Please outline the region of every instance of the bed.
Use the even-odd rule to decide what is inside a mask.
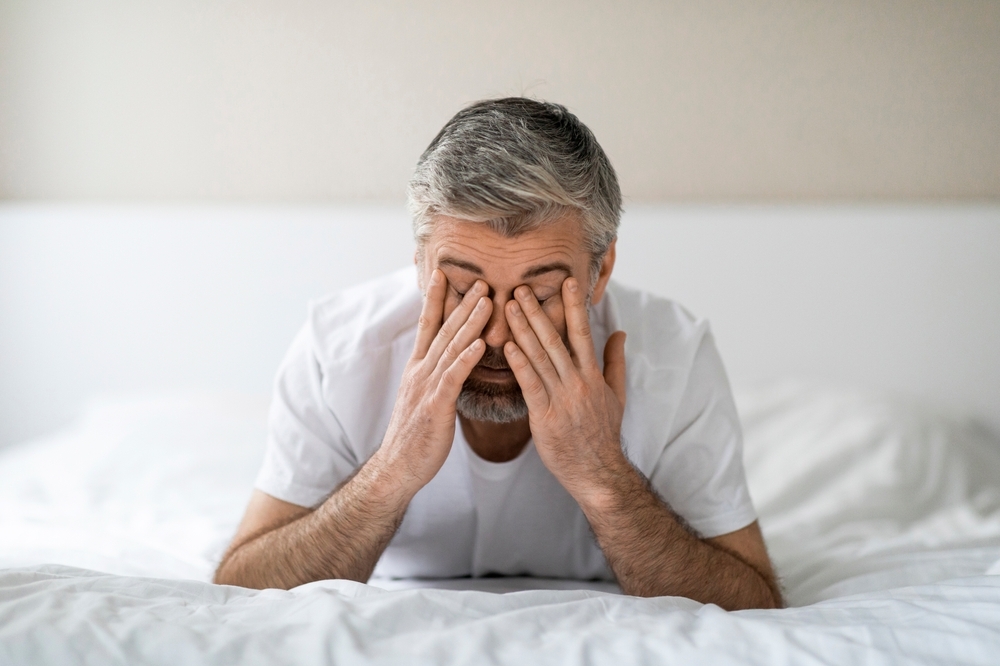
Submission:
[[[745,460],[753,499],[790,607],[781,610],[733,612],[679,598],[640,599],[620,595],[613,585],[532,579],[322,581],[287,591],[252,591],[208,582],[244,508],[263,450],[267,397],[219,392],[108,399],[91,404],[84,416],[60,432],[0,450],[0,664],[146,663],[153,664],[289,663],[302,664],[394,663],[435,664],[749,663],[893,663],[996,664],[1000,650],[1000,436],[970,414],[906,397],[823,384],[781,381],[736,394],[746,437]]]
[[[312,298],[392,270],[413,259],[406,212],[402,205],[240,206],[123,206],[0,203],[0,664],[479,663],[999,663],[1000,648],[1000,299],[1000,208],[994,204],[942,206],[627,206],[618,251],[617,279],[675,299],[710,321],[737,395],[746,435],[746,466],[754,502],[790,608],[730,613],[679,598],[625,598],[610,584],[507,578],[312,583],[292,591],[253,591],[207,583],[245,505],[263,450],[268,385]],[[785,376],[818,378],[811,382],[773,380]]]

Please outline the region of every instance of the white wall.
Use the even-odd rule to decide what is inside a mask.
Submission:
[[[129,393],[181,389],[267,392],[280,358],[304,318],[306,300],[412,262],[413,247],[403,207],[95,207],[0,204],[0,445],[51,430],[74,415],[88,398],[100,393]],[[623,220],[616,275],[621,280],[676,299],[710,321],[736,388],[775,378],[795,376],[901,391],[974,411],[1000,424],[1000,207],[631,207]]]
[[[169,390],[229,390],[266,393],[282,355],[305,318],[307,299],[390,271],[412,260],[413,248],[404,211],[397,207],[367,208],[358,216],[349,208],[335,210],[305,207],[264,209],[208,207],[90,207],[0,206],[0,445],[49,430],[79,412],[86,400],[94,395]]]
[[[525,93],[566,103],[593,128],[619,170],[625,194],[631,201],[862,200],[1000,198],[1000,3],[993,0],[795,0],[752,2],[741,0],[506,1],[502,3],[437,1],[227,0],[3,0],[0,4],[0,198],[117,201],[349,201],[375,199],[399,202],[415,160],[443,123],[460,107],[482,97]]]
[[[634,208],[622,228],[623,259],[618,277],[670,296],[711,320],[728,368],[737,386],[791,375],[897,391],[928,398],[933,402],[970,408],[998,425],[1000,420],[1000,207],[738,207]]]

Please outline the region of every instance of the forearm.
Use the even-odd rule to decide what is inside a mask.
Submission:
[[[223,559],[216,573],[215,582],[259,589],[270,588],[286,589],[317,580],[339,578],[364,582],[368,580],[379,558],[401,522],[410,498],[373,458],[360,469],[357,474],[318,507],[284,524],[272,526],[234,545]]]
[[[292,587],[319,579],[344,578],[365,582],[398,527],[413,496],[437,474],[449,454],[455,434],[456,403],[466,380],[487,349],[480,336],[493,309],[486,282],[477,279],[456,308],[444,319],[448,283],[443,272],[436,268],[431,274],[418,324],[414,351],[403,372],[393,412],[380,447],[357,474],[313,512],[285,504],[275,515],[263,508],[254,512],[253,498],[245,516],[246,534],[240,533],[218,568],[215,581],[253,587]],[[285,522],[268,524],[267,516]]]
[[[776,584],[770,577],[736,555],[703,540],[687,526],[652,489],[640,473],[629,465],[617,472],[613,483],[584,498],[581,504],[609,564],[624,592],[638,596],[682,596],[706,603],[714,603],[728,610],[780,607],[781,599]]]

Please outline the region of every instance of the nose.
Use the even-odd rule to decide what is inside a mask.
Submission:
[[[505,306],[509,298],[502,297],[498,294],[493,294],[493,308],[491,316],[481,335],[485,343],[492,348],[501,349],[507,341],[512,340],[512,336],[506,319],[505,310]]]

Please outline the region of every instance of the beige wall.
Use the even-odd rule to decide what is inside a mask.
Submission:
[[[45,0],[0,0],[0,198],[19,199],[287,201],[401,199],[413,162],[444,121],[464,103],[487,96],[522,93],[565,103],[593,128],[619,170],[626,196],[633,200],[843,200],[1000,198],[1000,2],[804,2],[690,1],[672,2],[372,2],[168,0],[158,2]]]

